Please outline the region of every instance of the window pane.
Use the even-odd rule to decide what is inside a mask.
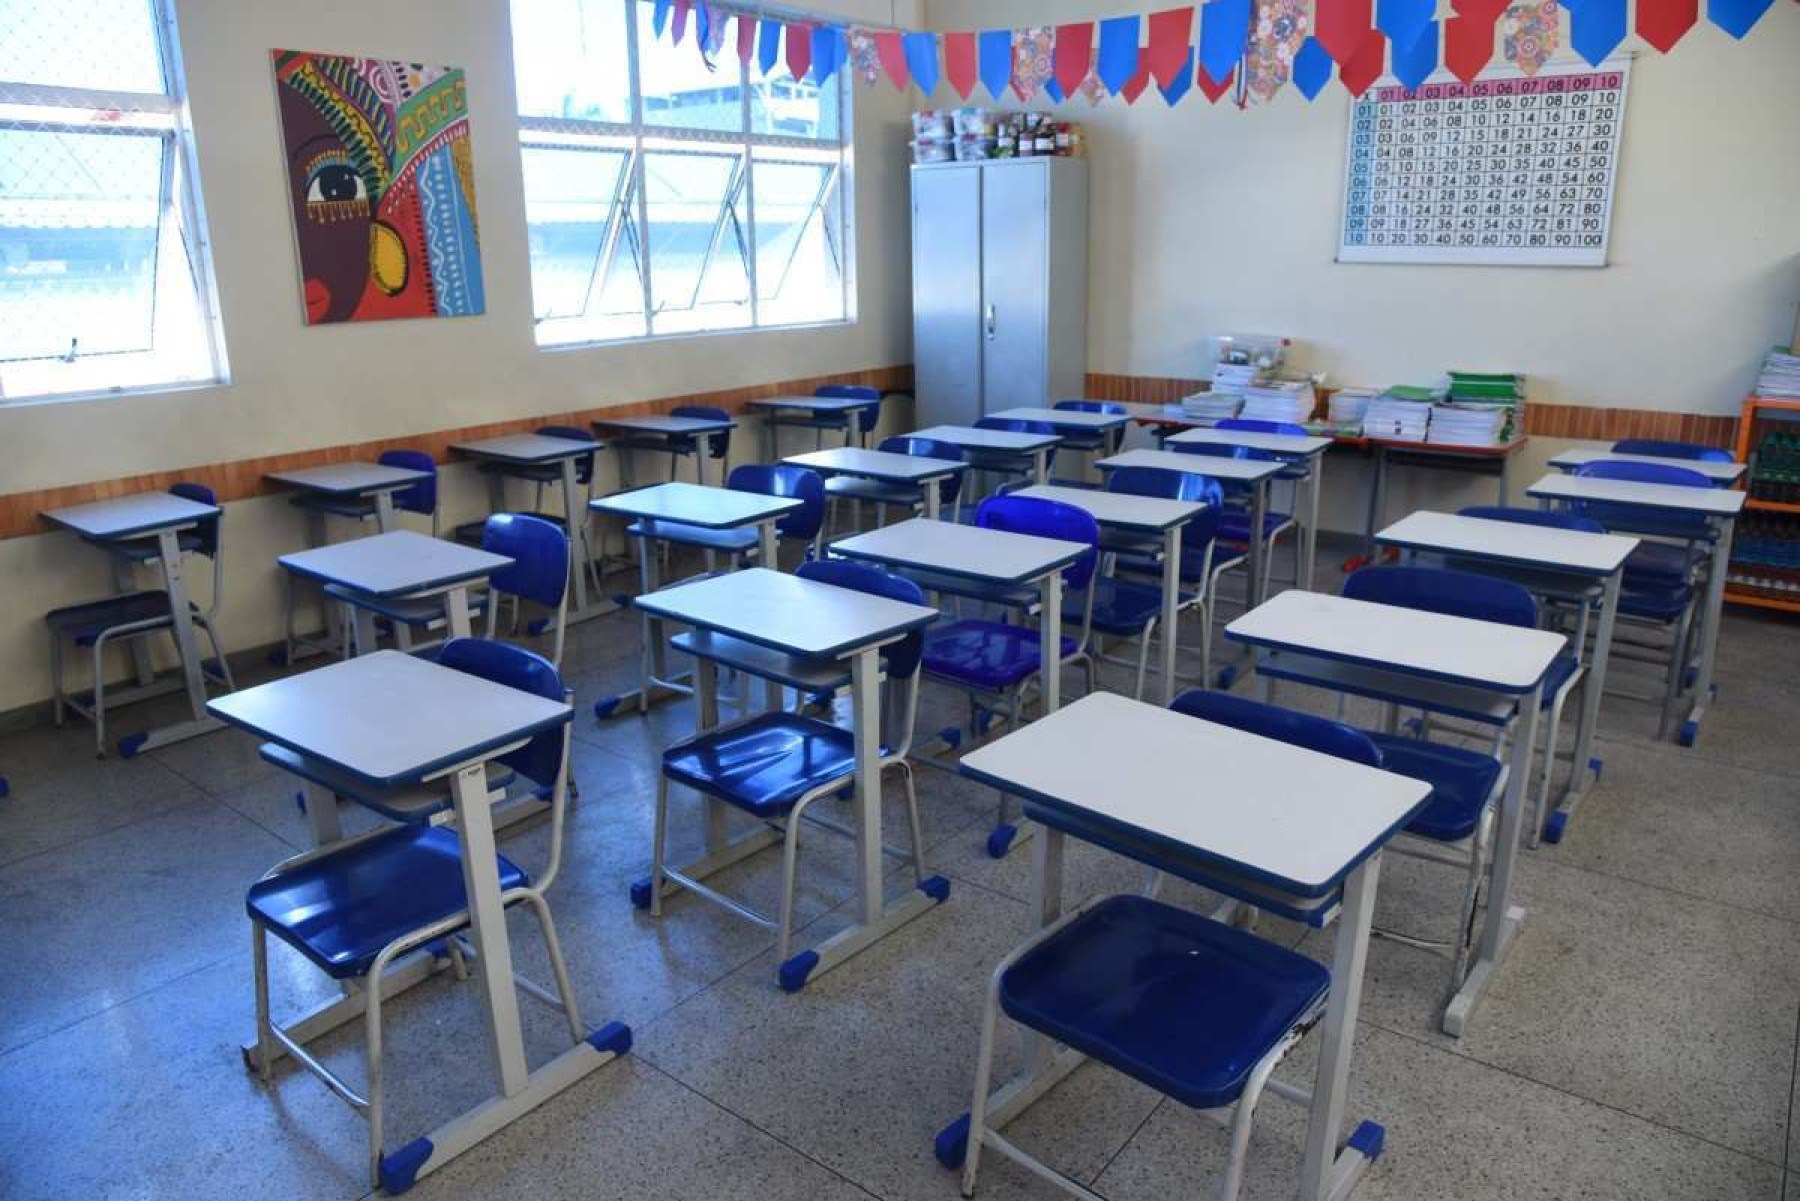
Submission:
[[[821,87],[807,80],[796,81],[783,63],[778,62],[775,71],[765,77],[753,78],[750,88],[750,131],[758,134],[838,140],[841,128],[841,82],[845,72],[841,71]]]
[[[622,0],[514,0],[511,10],[516,82],[521,115],[625,123],[632,121],[628,64],[630,55]]]
[[[151,0],[0,0],[0,79],[12,83],[159,94],[165,87]]]
[[[658,151],[645,153],[644,163],[651,273],[651,296],[655,332],[714,328],[748,321],[748,303],[707,305],[704,313],[697,311],[700,285],[724,217],[729,191],[736,178],[741,160],[739,153]]]
[[[0,361],[94,355],[151,349],[165,142],[160,136],[0,130]]]
[[[653,5],[641,2],[634,5],[637,14],[639,59],[645,125],[740,133],[743,128],[742,101],[742,69],[732,44],[721,50],[711,67],[700,55],[693,26],[698,17],[690,14],[688,35],[679,46],[672,44],[667,33],[659,40],[652,29]]]
[[[629,152],[612,147],[580,148],[529,146],[522,149],[535,316],[540,319],[581,315],[587,308],[590,295],[596,292],[612,226],[615,219]]]
[[[754,195],[757,243],[757,283],[763,324],[785,324],[842,319],[845,313],[841,248],[841,213],[835,164],[765,160],[759,157],[754,166]]]

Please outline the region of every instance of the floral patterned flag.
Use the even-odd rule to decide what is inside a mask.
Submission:
[[[849,32],[849,56],[853,73],[867,85],[875,83],[881,72],[881,63],[873,32],[859,27],[852,27]]]
[[[1294,59],[1312,31],[1306,0],[1258,0],[1245,57],[1245,80],[1249,93],[1261,102],[1270,101],[1278,90],[1292,78]]]
[[[1097,105],[1110,94],[1098,71],[1098,56],[1096,52],[1093,66],[1078,89],[1079,93],[1093,105]]]
[[[1535,76],[1561,45],[1561,8],[1557,0],[1522,0],[1507,9],[1502,20],[1504,58],[1527,76]]]
[[[1011,88],[1021,102],[1028,102],[1053,75],[1054,27],[1047,25],[1017,29],[1013,31]]]

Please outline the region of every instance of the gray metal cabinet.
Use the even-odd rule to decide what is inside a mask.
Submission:
[[[913,216],[912,220],[915,386],[918,424],[968,423],[987,412],[1021,406],[1041,406],[1084,395],[1086,366],[1087,244],[1087,169],[1085,159],[1046,158],[913,166]]]

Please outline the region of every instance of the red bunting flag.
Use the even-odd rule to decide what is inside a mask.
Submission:
[[[907,86],[910,76],[901,33],[896,30],[871,31],[878,58],[887,76],[897,89],[903,89]]]
[[[673,14],[671,26],[671,43],[679,45],[685,34],[689,14],[692,4],[692,0],[674,0]]]
[[[1372,0],[1317,0],[1315,16],[1315,36],[1326,51],[1341,68],[1345,67],[1363,45],[1372,26]]]
[[[736,16],[736,28],[737,50],[740,62],[747,65],[754,58],[758,22],[756,18],[748,14],[741,13]]]
[[[1119,94],[1130,104],[1134,104],[1147,88],[1151,80],[1152,72],[1146,56],[1140,56],[1139,66],[1135,74],[1120,90]]]
[[[1444,23],[1444,64],[1463,84],[1472,84],[1479,72],[1487,66],[1494,53],[1494,24],[1493,19],[1463,14]]]
[[[1636,33],[1645,41],[1662,53],[1668,53],[1698,21],[1698,0],[1637,0]]]
[[[1453,0],[1452,7],[1455,13],[1460,16],[1485,19],[1490,25],[1497,21],[1510,5],[1513,0]]]
[[[1056,28],[1054,51],[1054,77],[1064,96],[1074,96],[1091,70],[1094,35],[1094,24],[1087,23],[1061,25]]]
[[[785,61],[791,76],[796,80],[804,79],[812,63],[812,43],[813,25],[805,23],[791,23],[786,25],[784,41]]]
[[[1347,62],[1340,64],[1339,79],[1353,96],[1358,98],[1382,75],[1385,65],[1387,44],[1385,36],[1378,30],[1371,29],[1366,34],[1360,46]]]
[[[948,32],[943,35],[943,54],[945,77],[957,94],[966,101],[977,82],[977,61],[975,35],[971,32]]]
[[[1200,89],[1207,97],[1210,103],[1216,103],[1223,94],[1231,88],[1236,68],[1230,69],[1222,81],[1214,82],[1204,65],[1196,64],[1196,82]]]
[[[1148,42],[1141,61],[1148,64],[1159,86],[1166,89],[1172,86],[1188,65],[1188,53],[1192,45],[1193,6],[1151,13],[1148,18]]]

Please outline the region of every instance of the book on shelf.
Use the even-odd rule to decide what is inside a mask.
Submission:
[[[1800,347],[1786,348],[1777,347],[1770,350],[1765,358],[1754,389],[1756,395],[1769,398],[1784,399],[1800,399],[1800,354],[1795,353]]]

